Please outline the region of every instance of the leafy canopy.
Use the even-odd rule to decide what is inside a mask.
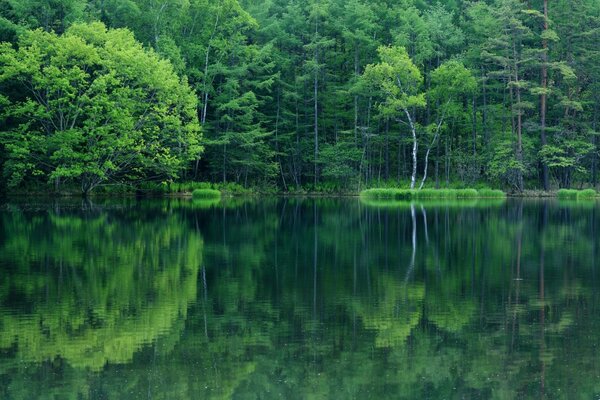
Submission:
[[[49,181],[71,180],[81,184],[81,190],[86,193],[104,182],[129,182],[141,179],[169,180],[176,177],[189,161],[196,158],[202,150],[200,143],[201,136],[196,111],[197,99],[187,83],[176,75],[171,64],[152,51],[144,49],[127,29],[108,30],[102,23],[74,24],[63,36],[39,30],[29,31],[20,37],[16,49],[6,43],[0,45],[0,84],[8,95],[0,117],[11,121],[10,128],[0,128],[0,144],[6,148],[7,158],[4,172],[12,186],[18,185],[28,175],[39,176]]]

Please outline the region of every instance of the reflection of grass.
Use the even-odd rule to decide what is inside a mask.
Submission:
[[[217,206],[221,203],[221,199],[219,198],[194,198],[192,199],[191,204],[192,208],[197,209],[206,209],[211,208]]]
[[[222,193],[218,190],[205,188],[203,189],[196,189],[192,192],[192,196],[195,200],[198,199],[220,199]]]
[[[464,199],[487,198],[506,198],[505,193],[499,190],[485,189],[477,190],[472,188],[462,189],[428,189],[416,190],[385,188],[376,188],[374,189],[368,189],[361,192],[361,198],[384,200],[396,200],[419,199]]]
[[[560,207],[576,209],[579,208],[579,209],[590,210],[596,207],[596,203],[595,199],[587,199],[582,199],[575,200],[571,199],[559,199],[558,203]]]
[[[444,208],[448,207],[455,208],[486,208],[504,205],[506,199],[466,199],[462,200],[458,199],[424,199],[419,201],[401,200],[386,200],[370,199],[361,197],[361,203],[370,207],[398,209],[407,209],[411,207],[411,205],[436,208]]]

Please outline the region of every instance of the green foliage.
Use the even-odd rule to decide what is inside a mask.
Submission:
[[[414,107],[424,107],[426,104],[425,96],[420,91],[423,80],[422,74],[412,61],[404,47],[389,47],[383,46],[378,48],[378,52],[381,62],[377,64],[372,64],[367,66],[364,74],[364,78],[367,83],[376,87],[382,94],[384,100],[380,106],[383,114],[392,117],[399,117],[399,113]]]
[[[5,125],[0,133],[0,144],[6,148],[7,158],[4,169],[10,185],[16,186],[31,176],[57,184],[62,181],[79,183],[82,193],[88,193],[100,184],[107,182],[130,182],[142,179],[170,179],[176,177],[202,151],[200,131],[196,115],[196,99],[184,80],[176,76],[170,64],[136,42],[131,32],[124,29],[108,30],[100,23],[74,25],[63,35],[33,30],[21,36],[16,50],[6,43],[0,46],[0,83],[20,93],[8,98],[11,104],[3,109],[3,116],[13,121],[9,127]]]

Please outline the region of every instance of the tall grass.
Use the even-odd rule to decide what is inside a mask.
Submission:
[[[560,189],[558,192],[558,198],[561,200],[575,200],[594,199],[598,196],[597,192],[593,189],[578,190],[572,189]]]
[[[406,189],[388,188],[376,188],[372,189],[368,189],[361,192],[360,195],[365,198],[383,200],[396,200],[409,199],[413,198],[414,191]]]
[[[361,192],[361,197],[376,200],[392,200],[415,199],[461,199],[484,198],[505,198],[506,194],[499,190],[483,189],[480,191],[472,188],[462,189],[432,189],[412,190],[402,189],[380,188],[365,190]]]
[[[221,197],[221,192],[217,190],[213,189],[195,189],[192,193],[192,194],[193,199],[216,199]]]
[[[506,193],[500,190],[485,188],[481,188],[483,189],[479,189],[479,197],[484,198],[506,198]]]
[[[577,192],[577,199],[593,199],[597,197],[597,192],[593,189],[586,189]]]

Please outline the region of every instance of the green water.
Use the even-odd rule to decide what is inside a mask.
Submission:
[[[600,299],[599,255],[600,205],[592,202],[522,201],[392,204],[379,207],[352,199],[229,201],[225,203],[135,199],[118,202],[99,201],[11,202],[0,206],[0,399],[399,399],[505,399],[524,398],[591,399],[600,397]]]

